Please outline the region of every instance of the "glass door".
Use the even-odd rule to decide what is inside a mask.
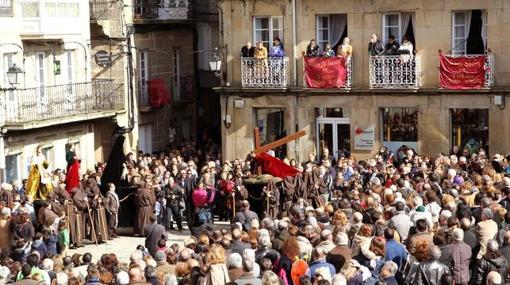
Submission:
[[[328,148],[330,153],[337,159],[341,155],[350,152],[350,118],[344,118],[318,117],[316,123],[316,146],[318,154],[318,159],[322,157],[324,148]]]

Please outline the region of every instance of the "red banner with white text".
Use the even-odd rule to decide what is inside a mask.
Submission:
[[[440,84],[441,88],[452,89],[478,89],[484,87],[486,70],[485,67],[485,62],[486,56],[482,55],[469,57],[454,57],[440,54]]]
[[[305,79],[308,88],[340,88],[345,87],[347,77],[346,60],[342,57],[332,57],[328,58],[322,57],[304,57],[305,69]]]

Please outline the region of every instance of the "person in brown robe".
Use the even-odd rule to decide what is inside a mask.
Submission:
[[[264,208],[265,216],[273,219],[277,219],[276,218],[279,212],[280,202],[280,193],[278,187],[277,187],[274,179],[273,179],[269,181],[269,183],[264,188]]]
[[[97,184],[95,176],[91,175],[85,182],[84,189],[88,199],[87,218],[87,225],[90,238],[91,242],[98,242],[103,243],[108,240],[108,231],[106,223],[106,214],[103,203],[104,199]]]
[[[154,211],[154,206],[156,201],[156,197],[154,192],[151,188],[150,179],[147,179],[146,183],[140,185],[136,192],[135,197],[136,212],[135,216],[134,227],[134,236],[143,236],[144,232],[144,226],[150,223],[149,220]]]
[[[75,218],[74,229],[73,231],[72,227],[71,223],[70,231],[71,239],[75,246],[81,246],[82,242],[85,237],[85,216],[87,212],[87,205],[88,199],[86,194],[82,188],[73,188],[72,192],[74,193],[72,200],[74,202],[69,204],[70,209],[67,213],[75,213],[70,215]]]

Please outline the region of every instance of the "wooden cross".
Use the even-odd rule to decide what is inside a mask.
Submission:
[[[255,148],[253,151],[254,154],[258,154],[263,153],[283,145],[291,141],[296,140],[306,134],[306,130],[302,130],[298,132],[292,134],[275,141],[263,146],[260,145],[260,135],[259,128],[257,127],[255,128],[254,129],[254,144]],[[257,174],[260,175],[262,174],[262,170],[260,166],[257,169]]]

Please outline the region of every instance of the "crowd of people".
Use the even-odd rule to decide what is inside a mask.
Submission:
[[[321,158],[311,154],[305,163],[290,159],[277,160],[266,154],[221,162],[221,152],[209,139],[200,144],[186,142],[169,146],[165,151],[152,154],[128,153],[122,160],[122,183],[105,182],[105,164],[98,164],[95,170],[80,175],[78,185],[69,188],[69,174],[80,162],[71,145],[67,170],[42,171],[49,164],[38,149],[34,155],[30,177],[18,187],[17,182],[1,184],[0,203],[0,283],[41,284],[238,284],[290,285],[321,284],[504,284],[510,281],[510,158],[497,154],[489,157],[482,148],[470,148],[448,155],[424,156],[405,146],[394,153],[383,147],[374,158],[359,161],[348,155],[335,157],[323,148]],[[145,244],[134,248],[129,260],[119,260],[113,252],[99,256],[70,254],[70,248],[90,243],[100,243],[117,237],[118,212],[132,198],[134,202],[133,234],[145,237]],[[167,231],[182,231],[186,223],[192,234],[181,244],[169,244]],[[131,191],[122,198],[116,191],[120,188]],[[218,225],[217,220],[231,221],[229,226]],[[263,171],[274,176],[256,175]]]

